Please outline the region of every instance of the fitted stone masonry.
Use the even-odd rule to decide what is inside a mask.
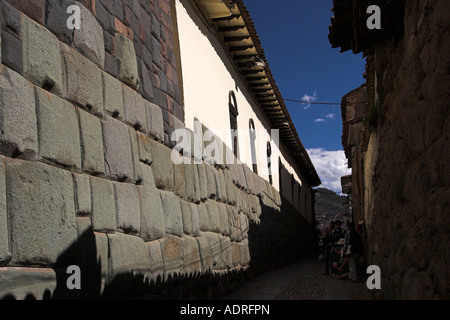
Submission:
[[[305,254],[312,235],[310,226],[293,207],[286,203],[271,185],[242,164],[219,165],[203,159],[197,164],[173,164],[169,137],[174,128],[184,128],[184,122],[176,73],[169,0],[137,1],[74,1],[64,0],[14,1],[0,1],[1,11],[0,126],[0,298],[11,297],[22,299],[30,295],[38,299],[73,297],[73,293],[63,289],[68,265],[79,265],[82,270],[83,288],[75,297],[111,297],[162,294],[161,287],[173,285],[176,279],[186,279],[184,290],[197,288],[196,294],[210,298],[218,295],[254,266],[254,272]],[[69,33],[65,25],[65,10],[70,3],[81,7],[83,29]],[[286,248],[279,250],[281,236],[286,239]]]

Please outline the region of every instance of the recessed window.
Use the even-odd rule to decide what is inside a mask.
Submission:
[[[267,142],[267,158],[268,172],[269,182],[272,186],[273,182],[272,176],[271,159],[272,151],[270,142]]]
[[[256,134],[255,125],[253,119],[250,119],[249,122],[249,132],[251,153],[251,157],[253,172],[257,174],[258,174],[257,162],[256,151]]]
[[[233,152],[236,157],[238,157],[238,144],[237,125],[238,107],[234,91],[230,91],[229,94],[229,108],[230,124],[232,143]]]

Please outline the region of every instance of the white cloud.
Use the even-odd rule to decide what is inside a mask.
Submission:
[[[333,151],[329,151],[322,148],[307,149],[308,153],[322,182],[322,187],[332,190],[336,192],[341,193],[342,189],[341,184],[341,177],[347,175],[351,174],[351,170],[347,166],[347,160],[345,154],[343,150]]]
[[[304,101],[309,102],[313,102],[317,101],[317,92],[314,92],[312,96],[311,96],[307,94],[304,95],[301,100]],[[310,108],[311,106],[311,104],[307,103],[303,103],[304,107],[305,110]]]
[[[328,114],[324,117],[330,119],[335,119],[335,114]]]
[[[315,119],[314,122],[317,123],[325,122],[325,119],[319,118],[317,119]]]

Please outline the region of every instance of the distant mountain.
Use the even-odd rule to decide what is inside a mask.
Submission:
[[[315,194],[316,219],[319,223],[318,228],[322,230],[324,226],[328,224],[329,221],[338,219],[342,220],[342,215],[347,211],[343,208],[342,204],[347,201],[347,197],[339,195],[333,191],[325,188],[318,188]]]

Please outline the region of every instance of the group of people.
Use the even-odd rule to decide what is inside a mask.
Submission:
[[[363,262],[363,247],[361,235],[361,224],[357,224],[356,228],[352,222],[347,223],[347,230],[342,229],[342,221],[337,220],[335,221],[331,221],[324,231],[321,238],[321,245],[323,252],[323,258],[325,262],[325,275],[332,275],[339,279],[348,279],[354,281],[358,281],[361,275],[361,269]]]

